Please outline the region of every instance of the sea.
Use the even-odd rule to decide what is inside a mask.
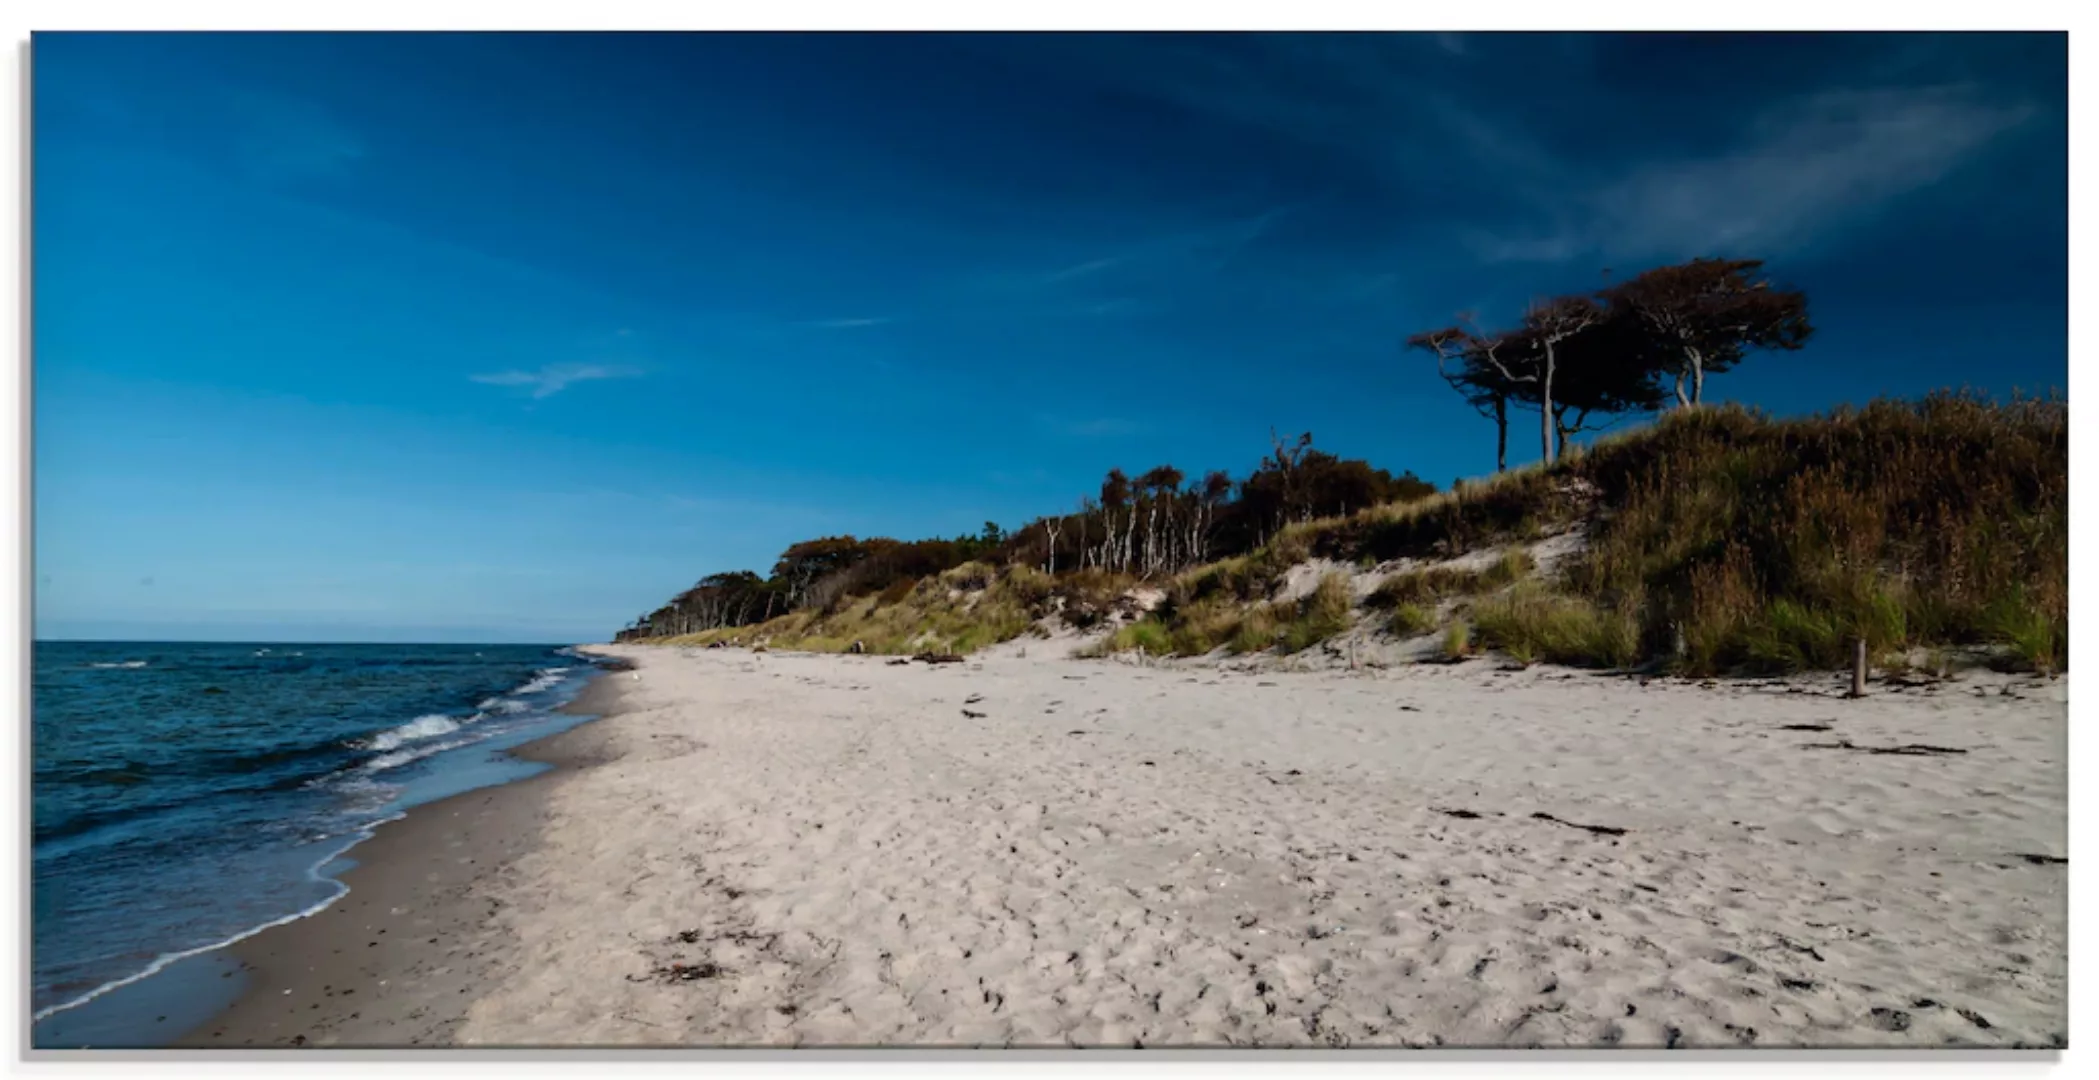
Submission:
[[[544,770],[505,751],[590,719],[561,709],[603,668],[568,646],[38,642],[33,645],[32,757],[32,1040],[35,1045],[164,1045],[227,1003],[235,991],[221,947],[269,926],[319,911],[347,892],[338,877],[354,863],[353,846],[414,805]]]

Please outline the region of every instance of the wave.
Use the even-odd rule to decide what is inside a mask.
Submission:
[[[506,715],[521,713],[531,710],[530,704],[518,700],[499,696],[485,699],[476,707],[484,713]]]
[[[119,662],[93,662],[88,664],[88,668],[99,669],[138,669],[148,667],[150,662],[143,660],[128,660]]]
[[[534,678],[513,693],[526,694],[535,693],[549,689],[559,684],[563,678],[571,669],[567,666],[537,670]]]
[[[408,723],[374,736],[367,745],[368,750],[392,751],[406,743],[430,738],[457,731],[461,725],[457,719],[440,714],[431,714],[416,718]]]
[[[421,744],[383,754],[368,761],[361,768],[367,772],[374,773],[393,769],[433,755],[472,744],[483,740],[472,738],[460,739]]]

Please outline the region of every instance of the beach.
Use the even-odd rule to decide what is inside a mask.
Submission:
[[[248,990],[229,1012],[187,1037],[186,1046],[419,1046],[1824,1047],[2061,1046],[2066,1040],[2066,680],[1982,673],[1845,700],[1837,677],[1705,684],[1474,663],[1305,672],[1064,659],[1037,642],[938,666],[879,657],[599,646],[638,668],[601,677],[575,708],[606,717],[527,748],[555,771],[416,808],[353,851],[348,896],[323,912],[237,944]]]

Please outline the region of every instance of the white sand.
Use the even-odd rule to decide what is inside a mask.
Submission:
[[[838,657],[622,647],[642,676],[618,675],[626,711],[600,725],[622,758],[553,787],[547,838],[491,885],[519,967],[470,1009],[460,1042],[486,1044],[1472,1045],[1633,1046],[2050,1044],[2066,1038],[2066,868],[2019,855],[2066,856],[2066,683],[1976,675],[1948,687],[1838,700],[1836,681],[1713,688],[1553,672],[1496,673],[1488,662],[1365,673],[1249,674],[1012,656],[938,668]],[[1898,756],[1805,747],[1843,739],[1863,748],[1920,743],[1968,750],[1957,756]],[[686,982],[651,974],[670,963],[718,965]],[[1626,829],[1618,838],[1531,816]],[[1825,722],[1834,732],[1782,731],[1780,725]]]

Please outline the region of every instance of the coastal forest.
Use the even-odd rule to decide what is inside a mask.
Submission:
[[[1430,363],[1496,441],[1496,474],[1449,488],[1319,450],[1310,434],[1269,434],[1270,451],[1246,474],[1112,470],[1069,511],[949,539],[822,537],[791,544],[764,576],[748,569],[710,574],[618,633],[621,641],[958,654],[1058,627],[1095,632],[1093,651],[1188,656],[1303,652],[1348,632],[1423,643],[1415,655],[1451,661],[1491,651],[1513,660],[1618,669],[1653,666],[1696,676],[1845,667],[1858,640],[1886,670],[1947,666],[1956,655],[2026,670],[2061,671],[2067,661],[2067,404],[2058,398],[2000,401],[1949,391],[1787,420],[1708,400],[1708,381],[1765,352],[1803,350],[1813,338],[1806,293],[1771,281],[1759,260],[1702,259],[1650,269],[1594,291],[1535,300],[1511,326],[1484,326],[1468,314],[1397,343],[1414,362]],[[1573,437],[1649,415],[1655,422],[1577,447]],[[1508,469],[1510,438],[1538,447],[1536,464]]]

